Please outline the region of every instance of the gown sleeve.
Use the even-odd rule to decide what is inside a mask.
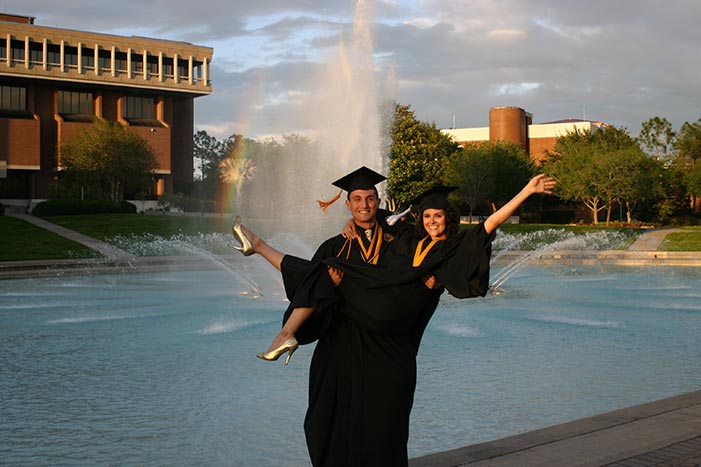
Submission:
[[[491,257],[492,243],[496,233],[488,234],[482,223],[464,234],[448,239],[445,243],[441,256],[441,261],[432,272],[450,294],[460,299],[481,296],[485,296],[489,288],[490,261]]]

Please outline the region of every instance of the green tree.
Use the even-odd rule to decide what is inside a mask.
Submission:
[[[443,169],[445,161],[460,152],[460,147],[448,136],[444,134],[436,127],[435,123],[427,123],[416,120],[414,112],[408,105],[394,104],[393,122],[390,132],[392,143],[389,155],[390,163],[387,189],[389,196],[400,203],[405,203],[420,193],[435,185],[443,183]]]
[[[691,201],[691,207],[693,211],[698,211],[700,207],[697,202],[698,197],[701,196],[701,190],[697,190],[695,181],[695,172],[699,165],[698,160],[701,156],[701,118],[693,123],[685,122],[679,130],[675,145],[677,153],[675,161],[675,167],[684,174],[683,176]]]
[[[609,182],[607,188],[610,202],[606,221],[608,226],[611,219],[611,209],[614,201],[626,207],[626,219],[629,224],[633,222],[633,213],[639,204],[646,201],[660,201],[665,195],[661,177],[664,169],[662,161],[646,154],[637,146],[630,147],[621,149],[609,154],[604,163],[609,177]]]
[[[469,206],[469,214],[471,218],[477,206],[483,203],[489,203],[493,212],[510,199],[533,175],[533,165],[527,153],[518,145],[506,142],[488,142],[477,145],[468,145],[459,153],[448,159],[445,165],[446,183],[458,187],[452,197]]]
[[[90,197],[117,202],[123,200],[125,191],[138,191],[149,187],[152,175],[158,167],[158,159],[146,140],[128,128],[117,123],[105,121],[99,121],[87,129],[75,134],[61,145],[59,152],[60,167],[65,171],[65,182],[83,187]]]
[[[676,136],[672,129],[672,125],[667,119],[656,116],[642,123],[642,127],[638,139],[639,145],[650,154],[661,160],[665,160],[669,159],[671,150],[674,146]]]
[[[600,163],[600,154],[592,150],[592,145],[593,136],[591,132],[575,130],[560,138],[556,142],[554,151],[547,153],[544,171],[555,177],[558,182],[556,193],[563,199],[581,203],[589,209],[594,223],[598,224],[598,214],[606,207],[601,193],[597,188],[603,184],[599,182],[600,175],[597,167]]]
[[[686,172],[683,179],[687,192],[686,194],[691,197],[694,201],[693,205],[695,206],[696,197],[701,196],[701,164],[696,164],[693,169]]]
[[[219,164],[224,156],[224,143],[216,138],[209,135],[206,131],[200,130],[193,137],[193,155],[195,159],[196,168],[199,169],[198,192],[198,196],[202,199],[209,199],[214,197],[218,189],[219,177]]]
[[[535,169],[534,165],[530,157],[520,145],[506,142],[497,142],[485,144],[485,150],[489,151],[493,168],[492,172],[494,179],[494,189],[489,197],[489,201],[492,207],[493,212],[507,202],[513,197],[514,193],[518,193],[521,189],[530,179],[534,175]]]
[[[633,211],[640,202],[660,195],[661,191],[659,179],[661,166],[643,152],[637,140],[631,137],[625,129],[609,126],[592,133],[588,131],[583,132],[575,131],[557,139],[554,153],[549,154],[545,170],[556,177],[559,183],[557,189],[558,193],[564,199],[580,202],[589,209],[594,223],[598,223],[598,216],[601,211],[606,210],[606,224],[610,224],[612,208],[616,202],[626,205],[628,220],[632,220]]]
[[[679,156],[685,160],[691,163],[691,169],[695,166],[696,161],[701,155],[701,119],[700,119],[693,123],[685,122],[680,129],[675,144],[675,148]]]
[[[471,220],[478,206],[487,201],[494,190],[495,180],[492,171],[493,165],[490,159],[490,154],[486,151],[481,151],[476,147],[468,147],[461,152],[449,159],[446,165],[446,184],[457,187],[455,192],[451,193],[451,198],[456,199],[459,203],[468,205],[468,213]]]

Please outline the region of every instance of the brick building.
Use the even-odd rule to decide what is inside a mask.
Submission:
[[[0,14],[0,200],[17,200],[30,201],[46,198],[50,185],[57,177],[60,166],[56,150],[65,139],[99,119],[113,121],[128,126],[148,141],[157,156],[160,167],[154,178],[152,193],[157,195],[191,183],[193,178],[194,98],[211,94],[210,67],[214,49],[182,42],[132,36],[128,37],[39,26],[34,24],[34,17]]]
[[[489,110],[489,127],[454,129],[446,129],[441,131],[449,135],[462,146],[488,141],[505,141],[519,144],[531,157],[536,162],[540,162],[544,158],[546,151],[553,149],[557,138],[575,130],[593,132],[606,125],[601,122],[569,119],[539,124],[532,124],[533,115],[518,107],[496,107]]]

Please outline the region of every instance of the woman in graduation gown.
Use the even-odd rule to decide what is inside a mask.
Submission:
[[[310,367],[309,405],[304,424],[312,464],[316,467],[370,466],[375,467],[407,466],[407,449],[409,421],[416,381],[416,357],[423,333],[437,306],[444,288],[459,299],[485,295],[488,289],[491,243],[496,229],[533,193],[549,193],[555,182],[539,174],[517,196],[477,227],[445,237],[445,231],[435,236],[423,221],[426,212],[441,212],[446,221],[449,211],[445,189],[424,193],[419,202],[419,225],[430,232],[425,236],[415,234],[405,228],[397,228],[395,239],[381,266],[351,264],[339,258],[311,262],[289,255],[283,256],[280,266],[291,308],[313,308],[325,321],[324,327],[314,326],[318,339]],[[327,272],[328,265],[343,272],[343,279],[337,288]],[[305,333],[305,321],[298,332]]]

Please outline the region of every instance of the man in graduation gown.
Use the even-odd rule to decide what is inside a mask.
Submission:
[[[339,195],[329,202],[318,202],[325,209],[331,204],[338,199],[343,191],[347,192],[346,206],[352,217],[358,236],[354,238],[347,238],[340,234],[330,238],[323,242],[312,257],[312,262],[320,262],[329,258],[339,258],[352,263],[377,265],[384,256],[393,237],[387,224],[379,225],[377,215],[380,201],[376,185],[387,178],[367,167],[363,166],[337,180],[331,184],[340,189]],[[300,344],[307,344],[316,341],[323,332],[330,318],[327,313],[320,313],[316,312],[294,336]],[[285,315],[285,321],[293,310],[291,305]],[[287,268],[294,267],[289,260],[286,264]],[[336,275],[341,272],[335,269]]]
[[[310,367],[309,405],[304,424],[308,447],[312,463],[316,467],[329,466],[338,467],[363,465],[360,461],[363,449],[362,422],[357,411],[362,395],[353,384],[362,381],[358,374],[362,369],[357,368],[360,356],[352,352],[353,342],[362,338],[363,331],[341,311],[342,303],[326,304],[327,309],[318,309],[323,306],[317,303],[317,309],[296,334],[297,339],[302,345],[318,339]],[[336,181],[332,184],[347,193],[346,206],[352,217],[359,236],[352,238],[346,238],[340,234],[325,241],[314,254],[312,261],[319,262],[329,258],[339,258],[351,263],[375,265],[380,262],[391,242],[391,235],[387,234],[388,227],[377,222],[377,213],[380,201],[376,187],[385,177],[365,167],[361,167]],[[283,268],[291,266],[289,261],[283,260]]]

